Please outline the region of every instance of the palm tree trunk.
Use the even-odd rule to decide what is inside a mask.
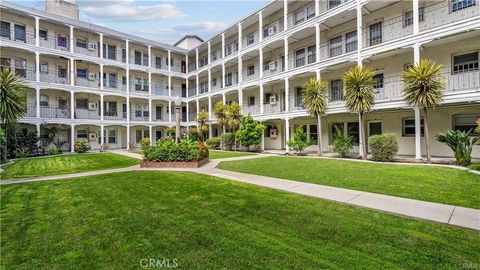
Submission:
[[[425,142],[427,157],[427,163],[431,164],[431,159],[430,144],[429,137],[428,126],[427,107],[424,107],[424,132]]]
[[[367,158],[367,153],[365,145],[365,135],[363,125],[364,127],[363,118],[363,112],[359,112],[359,141],[361,145],[359,145],[359,148],[361,148],[361,155],[363,160],[366,160]]]
[[[8,151],[7,147],[8,139],[8,134],[7,125],[5,122],[5,130],[4,128],[5,136],[5,142],[4,157],[4,162],[8,161],[7,160],[7,155]]]
[[[322,133],[321,124],[321,115],[319,114],[317,114],[317,137],[318,147],[318,151],[317,155],[320,156],[322,156],[322,148],[321,131]]]

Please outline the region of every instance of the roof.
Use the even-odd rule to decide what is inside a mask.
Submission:
[[[183,41],[188,38],[195,38],[199,40],[199,41],[203,43],[204,41],[203,39],[196,35],[186,35],[183,37],[173,45],[176,46]]]

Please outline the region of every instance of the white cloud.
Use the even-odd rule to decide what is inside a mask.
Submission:
[[[224,22],[206,21],[205,22],[193,23],[192,24],[175,26],[174,29],[179,31],[190,32],[202,31],[209,32],[215,32],[220,31],[224,29],[228,26],[227,23]]]
[[[132,21],[145,21],[158,20],[177,19],[184,18],[186,15],[173,4],[158,4],[144,5],[134,4],[134,0],[121,0],[117,1],[86,1],[79,3],[79,7],[84,14],[88,16],[104,20],[106,19],[110,20],[121,21],[125,20]]]

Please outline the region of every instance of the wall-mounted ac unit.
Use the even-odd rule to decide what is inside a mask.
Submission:
[[[97,110],[97,103],[91,102],[92,103],[88,103],[88,106],[89,110]]]
[[[270,98],[269,103],[272,105],[276,105],[277,101],[276,95],[271,95]]]
[[[271,128],[270,131],[270,138],[276,139],[278,136],[278,129],[276,128]]]
[[[93,81],[96,79],[96,74],[94,73],[88,73],[88,80]]]
[[[88,42],[87,47],[87,49],[91,51],[95,51],[97,48],[97,44],[90,42]]]
[[[89,140],[91,141],[95,141],[97,138],[97,133],[93,132],[90,132],[89,135]]]

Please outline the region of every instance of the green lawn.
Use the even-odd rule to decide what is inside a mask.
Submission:
[[[209,153],[209,159],[217,159],[228,158],[244,156],[250,155],[254,155],[254,153],[241,152],[229,151],[224,151],[210,150]]]
[[[279,269],[451,269],[478,263],[480,234],[476,231],[402,217],[294,194],[286,193],[193,173],[145,172],[130,172],[81,178],[81,179],[21,184],[2,186],[0,216],[2,224],[0,245],[2,256],[1,269],[140,269],[141,259],[175,259],[180,269],[196,268],[201,269]]]
[[[84,154],[74,154],[24,159],[18,160],[11,164],[6,165],[2,167],[4,170],[1,175],[1,179],[22,178],[44,176],[74,173],[106,169],[125,167],[131,166],[139,164],[139,160],[111,153],[86,153]]]
[[[469,168],[473,170],[477,170],[480,171],[480,162],[475,163],[471,164]]]
[[[480,175],[454,169],[423,166],[413,166],[357,162],[341,160],[285,157],[268,157],[259,159],[227,162],[222,162],[218,167],[222,169],[306,182],[378,193],[435,202],[450,204],[480,209]]]

